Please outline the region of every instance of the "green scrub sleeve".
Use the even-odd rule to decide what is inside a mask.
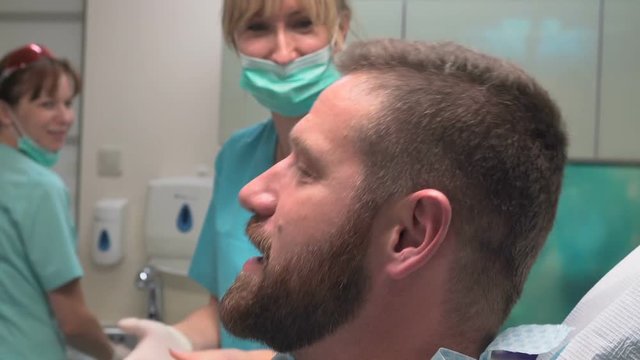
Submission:
[[[32,209],[30,218],[23,220],[25,224],[24,241],[27,255],[37,278],[46,291],[54,290],[74,279],[81,277],[83,273],[77,255],[75,247],[75,228],[71,217],[66,189],[60,186],[40,186],[32,193],[34,198],[30,202]]]

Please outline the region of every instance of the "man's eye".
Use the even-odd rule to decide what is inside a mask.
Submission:
[[[313,174],[309,171],[303,166],[299,165],[296,165],[295,167],[299,178],[302,180],[306,180],[311,179],[313,178]]]

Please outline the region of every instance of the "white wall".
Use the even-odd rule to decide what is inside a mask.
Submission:
[[[86,6],[84,76],[85,85],[82,114],[79,226],[79,252],[86,274],[83,283],[89,305],[104,322],[113,322],[125,315],[144,316],[145,294],[133,287],[134,276],[146,260],[143,238],[143,216],[146,187],[149,180],[157,177],[191,175],[199,164],[212,165],[217,143],[219,86],[220,78],[221,35],[219,22],[220,0],[190,0],[186,1],[164,0],[88,0]],[[97,266],[90,260],[90,239],[93,205],[103,197],[124,197],[129,200],[126,235],[125,257],[119,265],[106,268]],[[166,321],[173,322],[206,301],[206,293],[190,282],[167,277],[165,292]],[[122,175],[118,177],[98,177],[97,152],[104,147],[116,148],[122,155]]]

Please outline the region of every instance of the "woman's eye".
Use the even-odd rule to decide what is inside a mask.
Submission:
[[[263,22],[255,21],[257,22],[251,22],[246,26],[246,30],[250,31],[251,32],[262,32],[268,30],[269,27],[267,23]]]
[[[294,24],[293,24],[296,29],[303,29],[303,30],[312,28],[313,27],[313,23],[310,18],[305,18],[295,21]]]
[[[40,106],[46,109],[51,109],[55,107],[55,102],[52,100],[45,100],[40,103]]]

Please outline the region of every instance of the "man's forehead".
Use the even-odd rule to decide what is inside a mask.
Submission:
[[[372,87],[374,73],[364,72],[354,72],[356,73],[351,73],[344,76],[326,89],[325,92],[335,91],[339,93],[341,98],[347,99],[358,98],[360,99],[365,98],[376,97],[379,95],[372,93],[373,85]]]
[[[362,77],[348,75],[327,88],[320,96],[308,114],[295,125],[290,134],[290,141],[294,149],[304,147],[318,150],[323,149],[352,148],[355,134],[365,121],[371,120],[379,102],[378,97],[365,89],[369,87],[364,85]]]
[[[319,118],[323,121],[330,120],[335,120],[339,121],[341,127],[346,127],[354,124],[359,120],[369,118],[371,114],[375,113],[378,108],[380,101],[380,95],[373,91],[370,81],[364,74],[350,74],[340,79],[323,91],[309,113],[309,118]]]

